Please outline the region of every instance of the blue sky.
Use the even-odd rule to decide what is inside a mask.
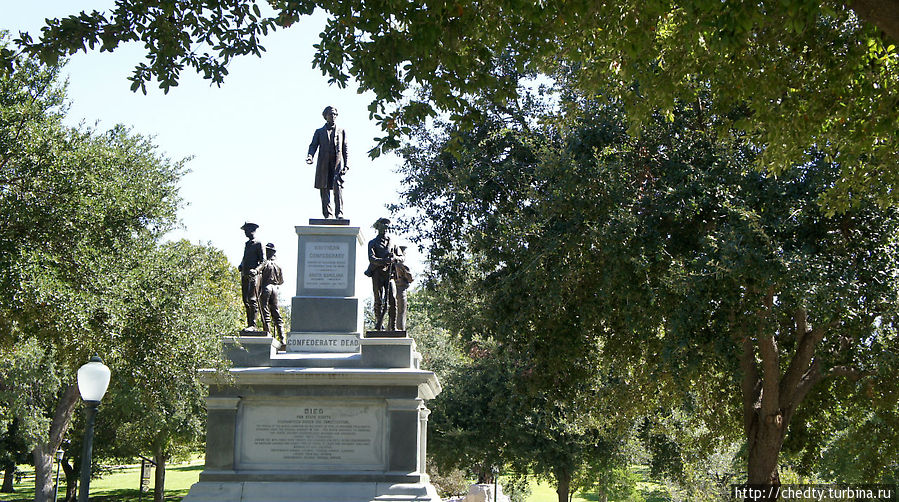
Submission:
[[[318,191],[313,188],[313,168],[303,162],[314,130],[324,123],[320,113],[327,104],[339,108],[338,124],[346,129],[350,170],[346,177],[345,200],[346,216],[370,238],[375,233],[370,227],[376,218],[387,215],[385,204],[397,201],[401,178],[394,171],[401,161],[391,154],[372,161],[366,156],[380,130],[368,117],[367,106],[373,96],[329,85],[320,71],[312,68],[313,49],[326,18],[318,11],[286,30],[278,31],[262,40],[267,50],[261,59],[250,55],[233,62],[223,87],[212,86],[191,70],[183,71],[179,86],[167,93],[148,85],[148,94],[132,93],[127,78],[143,56],[140,44],[129,44],[112,53],[88,52],[72,56],[64,72],[69,78],[70,122],[107,129],[119,123],[132,127],[134,132],[153,136],[162,153],[174,159],[193,157],[187,164],[191,172],[183,179],[181,193],[186,205],[179,214],[185,227],[169,237],[211,244],[225,251],[233,264],[239,263],[245,238],[239,228],[245,220],[259,223],[258,239],[276,244],[286,280],[281,296],[287,300],[294,294],[297,246],[294,227],[321,216]],[[64,16],[86,10],[109,10],[115,3],[110,0],[77,1],[49,0],[0,0],[0,29],[31,32],[36,38],[45,18]],[[409,256],[414,272],[421,272],[421,257]],[[364,297],[365,290],[356,293]]]

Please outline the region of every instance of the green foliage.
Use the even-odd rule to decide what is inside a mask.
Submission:
[[[55,403],[55,397],[62,384],[53,352],[41,346],[37,339],[29,339],[8,351],[0,351],[0,430],[4,431],[4,442],[8,441],[11,446],[19,446],[18,450],[4,450],[0,459],[5,461],[7,455],[16,457],[20,453],[29,451],[44,437],[49,434],[50,420],[45,414]]]
[[[861,410],[895,410],[896,381],[886,376],[896,370],[896,317],[899,214],[870,201],[835,216],[817,205],[818,197],[839,181],[842,169],[816,150],[798,158],[776,178],[753,171],[752,162],[765,151],[738,132],[720,136],[721,122],[703,114],[713,106],[702,99],[676,107],[667,118],[662,113],[638,136],[630,135],[621,103],[611,96],[586,97],[563,86],[560,105],[565,115],[542,114],[538,95],[512,107],[484,100],[485,120],[471,129],[438,121],[435,131],[422,130],[404,151],[407,192],[397,210],[408,212],[403,220],[428,245],[441,322],[471,339],[491,339],[531,371],[527,388],[551,391],[556,399],[577,402],[594,415],[605,416],[597,401],[624,403],[622,414],[649,414],[661,407],[683,406],[700,427],[688,451],[706,451],[719,439],[754,441],[746,424],[755,419],[754,399],[741,391],[746,367],[766,378],[774,405],[785,412],[787,425],[794,412],[820,417],[828,405],[800,394],[822,381],[828,399],[842,401]],[[883,458],[872,449],[864,457],[883,467]],[[775,341],[774,352],[758,352],[767,339]],[[760,367],[760,360],[773,361],[773,370]],[[865,415],[845,416],[860,425]],[[740,359],[748,353],[749,364],[741,369]],[[890,438],[885,426],[878,433],[878,438]],[[880,416],[895,424],[892,412]]]
[[[623,454],[620,433],[622,425],[583,416],[577,406],[558,399],[550,392],[531,393],[528,388],[531,371],[523,365],[520,354],[510,350],[504,350],[488,341],[473,339],[464,352],[457,336],[452,336],[435,316],[443,300],[430,290],[418,290],[411,294],[409,327],[423,355],[422,367],[437,372],[444,390],[428,404],[432,411],[430,418],[429,460],[437,472],[465,471],[482,482],[492,482],[498,467],[506,477],[502,483],[507,494],[520,499],[526,497],[527,475],[532,474],[559,482],[559,476],[571,478],[588,464],[610,469],[625,465],[627,460]]]
[[[173,162],[159,155],[150,141],[119,126],[105,133],[70,129],[62,126],[63,90],[56,81],[57,70],[39,65],[30,59],[21,58],[20,71],[0,74],[0,209],[3,219],[0,241],[0,345],[7,347],[27,337],[35,337],[46,346],[66,347],[56,355],[63,367],[77,368],[93,353],[113,345],[123,320],[124,309],[120,301],[122,284],[117,278],[129,252],[156,238],[172,226],[178,201],[177,184],[183,171],[181,162]]]
[[[754,166],[779,174],[812,149],[819,150],[841,169],[830,190],[823,194],[832,212],[865,203],[865,194],[871,194],[882,204],[895,202],[899,165],[895,148],[899,126],[899,33],[884,34],[876,28],[890,30],[889,14],[855,10],[858,3],[766,0],[747,4],[704,0],[635,2],[535,1],[506,0],[439,2],[380,1],[250,0],[234,3],[175,0],[158,4],[125,0],[108,13],[94,11],[48,21],[38,41],[23,33],[17,41],[20,47],[48,62],[83,49],[114,50],[121,42],[143,41],[148,59],[135,67],[132,89],[143,89],[154,77],[165,91],[176,85],[182,68],[193,68],[218,85],[228,73],[228,62],[239,55],[262,55],[262,37],[274,29],[287,28],[319,7],[330,15],[312,64],[340,87],[354,80],[362,90],[375,93],[369,111],[385,132],[371,155],[400,146],[399,138],[412,133],[414,126],[440,112],[470,126],[483,119],[470,97],[486,92],[502,103],[514,103],[518,82],[507,72],[556,75],[563,68],[574,69],[573,85],[587,92],[609,88],[626,107],[632,132],[651,124],[656,109],[670,120],[677,104],[711,96],[701,114],[714,119],[721,131],[736,128],[767,148],[753,160]]]
[[[237,330],[241,303],[238,289],[239,279],[222,252],[211,248],[180,241],[148,249],[138,257],[122,278],[130,283],[124,298],[128,311],[121,342],[114,349],[118,363],[104,412],[108,432],[112,433],[107,454],[120,458],[131,459],[140,454],[147,456],[158,450],[167,456],[198,448],[205,432],[205,388],[198,380],[198,369],[203,368],[222,367],[224,363],[221,357],[221,334]]]
[[[236,273],[222,253],[209,247],[180,242],[160,244],[160,237],[174,225],[178,202],[177,188],[184,164],[162,157],[150,140],[119,126],[105,132],[64,127],[64,89],[57,81],[58,69],[41,65],[32,58],[19,55],[13,71],[0,73],[0,304],[0,429],[7,431],[15,424],[22,449],[32,450],[39,457],[37,499],[42,501],[50,492],[49,458],[68,428],[76,398],[74,372],[96,352],[112,370],[112,384],[99,419],[98,434],[116,434],[98,443],[97,454],[132,458],[136,453],[158,452],[165,455],[196,446],[203,431],[203,389],[196,380],[197,368],[221,365],[219,333],[235,329],[240,306]],[[70,448],[68,456],[77,460],[78,454]]]

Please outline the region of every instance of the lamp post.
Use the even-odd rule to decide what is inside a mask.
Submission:
[[[58,499],[58,490],[59,486],[60,470],[61,462],[63,458],[65,453],[64,449],[60,447],[57,449],[55,457],[57,462],[56,469],[57,469],[56,476],[56,483],[54,489],[54,496],[53,498],[54,502]]]
[[[86,421],[81,466],[78,502],[88,502],[91,467],[92,444],[94,432],[94,424],[98,406],[107,389],[110,378],[110,369],[103,364],[101,359],[95,354],[88,363],[80,367],[77,373],[78,387],[86,409]]]

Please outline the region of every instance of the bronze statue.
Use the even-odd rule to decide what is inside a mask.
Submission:
[[[397,262],[394,267],[395,275],[394,279],[396,287],[396,330],[402,331],[406,331],[406,316],[407,312],[406,293],[414,279],[408,266],[402,262]],[[407,246],[399,246],[401,256],[404,258]]]
[[[314,153],[318,150],[314,187],[320,190],[322,206],[322,212],[325,219],[331,218],[332,214],[330,192],[334,192],[334,214],[337,219],[343,219],[343,202],[342,191],[344,182],[343,177],[348,169],[347,145],[344,130],[335,126],[335,120],[338,114],[335,107],[327,106],[322,114],[326,121],[324,126],[316,130],[309,148],[306,163],[312,165]]]
[[[241,227],[248,239],[246,243],[242,261],[238,268],[241,274],[241,287],[243,300],[246,311],[247,327],[244,331],[256,331],[256,315],[258,311],[258,297],[260,282],[257,270],[264,260],[263,248],[261,243],[255,240],[255,234],[259,225],[247,222]]]
[[[264,331],[274,336],[283,343],[283,328],[284,324],[278,306],[278,286],[283,284],[282,270],[275,260],[275,245],[269,242],[265,247],[266,259],[259,267],[258,271],[261,281],[261,307],[263,327]],[[272,322],[274,322],[275,333],[272,330]]]
[[[392,243],[391,238],[387,233],[391,221],[386,218],[380,218],[372,225],[378,231],[378,235],[368,242],[368,255],[370,264],[364,274],[372,278],[375,320],[376,321],[375,330],[382,331],[385,311],[388,315],[388,331],[395,331],[396,313],[396,287],[394,279],[395,266],[402,258],[399,248]]]

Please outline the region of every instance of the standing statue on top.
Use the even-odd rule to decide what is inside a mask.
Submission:
[[[343,177],[348,168],[347,146],[344,129],[336,127],[335,120],[338,114],[335,107],[327,106],[322,114],[326,121],[324,126],[316,130],[309,148],[306,163],[312,164],[316,150],[318,150],[314,187],[320,190],[323,218],[328,219],[334,216],[338,219],[343,219]],[[334,196],[334,211],[332,214],[331,197],[331,190]]]
[[[402,262],[396,262],[394,268],[394,279],[396,287],[396,330],[401,331],[406,331],[407,304],[406,299],[406,291],[414,280],[412,273],[408,266]],[[401,256],[405,259],[405,252],[408,246],[399,246]]]
[[[278,305],[278,286],[283,284],[283,277],[281,267],[275,262],[275,247],[273,243],[268,243],[265,248],[266,260],[260,265],[258,274],[261,278],[261,307],[263,327],[265,331],[280,341],[285,343],[283,330],[284,324]]]
[[[391,237],[387,234],[390,224],[390,220],[386,218],[379,218],[372,226],[378,231],[378,235],[368,242],[368,250],[369,266],[364,274],[372,278],[374,302],[375,330],[382,331],[385,311],[388,315],[387,331],[394,331],[396,327],[396,297],[395,268],[397,263],[402,263],[403,256],[400,248],[393,243]]]
[[[242,260],[238,267],[241,277],[241,287],[243,302],[246,310],[247,326],[244,331],[256,331],[256,317],[258,310],[258,297],[260,285],[260,277],[258,273],[258,269],[265,259],[262,244],[255,240],[255,234],[259,226],[254,223],[246,222],[241,228],[248,239],[246,243]]]

